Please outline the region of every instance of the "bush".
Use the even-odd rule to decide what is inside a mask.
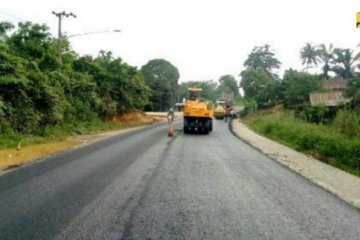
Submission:
[[[337,113],[333,123],[333,125],[338,132],[348,137],[352,138],[356,137],[360,137],[360,114],[356,112],[347,110],[339,110]]]
[[[309,107],[306,107],[304,112],[305,118],[306,121],[312,123],[319,123],[328,122],[332,117],[331,118],[331,113],[328,107],[324,106],[319,106],[313,107],[307,106]]]
[[[359,129],[359,122],[357,126],[350,124],[355,124],[351,118],[352,113],[343,110],[337,117],[337,121],[334,125],[340,124],[342,120],[346,122],[342,125],[346,125],[345,130],[347,134],[341,133],[330,125],[323,125],[311,124],[294,118],[292,112],[279,112],[275,114],[267,115],[256,114],[252,116],[247,117],[252,120],[250,126],[257,131],[266,136],[290,146],[300,151],[307,152],[315,152],[329,159],[331,164],[360,176],[360,140],[358,136],[354,138],[355,134],[351,134],[348,132],[352,126],[353,129]],[[349,133],[352,137],[349,137]]]

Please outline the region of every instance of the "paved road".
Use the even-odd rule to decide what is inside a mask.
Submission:
[[[167,138],[164,125],[159,125],[113,137],[89,146],[59,155],[48,160],[16,171],[0,177],[0,239],[212,239],[353,239],[360,239],[360,212],[347,204],[294,173],[245,144],[232,135],[223,121],[216,121],[214,132],[209,135],[185,135],[178,130],[173,138]],[[181,129],[181,120],[176,128]]]

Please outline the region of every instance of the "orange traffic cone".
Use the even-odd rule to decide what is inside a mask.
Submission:
[[[169,124],[168,129],[168,137],[172,137],[173,135],[173,125],[171,124]]]

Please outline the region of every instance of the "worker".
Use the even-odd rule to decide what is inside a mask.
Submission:
[[[232,108],[230,105],[226,105],[225,110],[224,120],[226,123],[229,118],[230,120]]]
[[[173,130],[174,132],[173,126],[174,116],[174,112],[173,108],[170,108],[167,114],[168,124],[168,136],[171,137],[173,136]]]
[[[168,123],[171,122],[171,124],[174,120],[174,112],[173,108],[170,108],[168,112]]]

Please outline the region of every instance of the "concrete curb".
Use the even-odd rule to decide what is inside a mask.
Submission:
[[[338,197],[356,208],[360,209],[360,178],[324,163],[306,155],[262,136],[252,131],[244,124],[234,119],[230,124],[229,127],[233,134],[240,138],[242,140],[278,162],[285,166]]]

